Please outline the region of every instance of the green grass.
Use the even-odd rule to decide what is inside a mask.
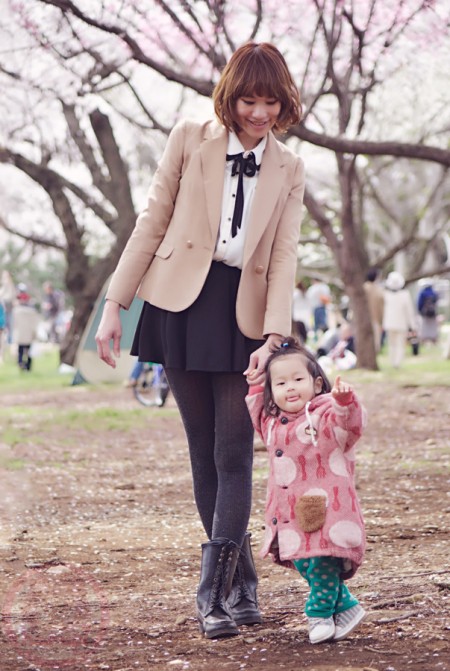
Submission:
[[[0,467],[6,470],[15,471],[24,469],[26,465],[24,461],[20,459],[10,458],[5,458],[0,456]]]
[[[371,382],[390,382],[404,386],[450,386],[450,360],[444,360],[442,352],[442,345],[421,347],[419,356],[412,356],[410,347],[407,348],[407,355],[400,369],[393,369],[389,364],[386,349],[378,357],[379,371],[369,371],[357,369],[343,372],[343,377],[358,383]],[[64,389],[71,386],[73,374],[59,374],[59,357],[57,347],[45,351],[33,361],[33,370],[29,373],[19,370],[15,360],[7,353],[4,360],[0,365],[0,395],[7,393],[14,393]],[[124,421],[120,411],[106,408],[96,410],[98,420],[112,428],[127,428],[122,425]],[[61,414],[65,421],[79,420],[79,415],[67,413]],[[146,413],[145,409],[138,408],[136,412]],[[26,412],[26,408],[22,407],[22,412]],[[30,415],[36,412],[30,409]]]
[[[93,434],[114,431],[121,431],[125,432],[133,428],[145,427],[149,418],[149,412],[147,408],[126,409],[98,408],[78,410],[66,410],[59,407],[56,412],[54,407],[40,408],[26,408],[22,406],[11,406],[0,409],[0,423],[2,427],[1,442],[13,447],[30,441],[31,436],[34,445],[45,444],[48,435],[54,427],[64,427],[66,435],[65,444],[72,444],[73,440],[78,440],[80,431],[87,431]],[[23,421],[27,417],[32,421]]]
[[[379,371],[370,371],[359,369],[343,372],[342,377],[351,381],[363,384],[367,382],[393,383],[402,386],[450,386],[450,361],[443,358],[442,345],[427,345],[422,347],[418,356],[412,356],[408,347],[406,356],[400,368],[394,369],[389,363],[385,348],[378,358]]]
[[[9,351],[5,352],[3,361],[0,365],[0,394],[10,392],[35,391],[46,389],[55,389],[70,386],[74,375],[63,375],[58,372],[59,364],[59,353],[57,347],[52,348],[44,350],[41,355],[34,359],[32,371],[28,372],[19,369],[15,359]]]

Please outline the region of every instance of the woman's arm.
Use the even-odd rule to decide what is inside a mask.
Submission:
[[[254,428],[262,438],[262,424],[264,405],[264,388],[259,385],[251,385],[249,391],[246,397],[246,401],[251,420]]]
[[[305,180],[303,162],[297,157],[295,170],[289,195],[285,204],[278,223],[271,252],[267,278],[268,283],[267,300],[264,322],[264,335],[281,333],[284,337],[290,335],[291,327],[292,299],[298,260],[298,245],[301,225],[302,209]]]
[[[108,289],[106,298],[116,302],[128,309],[145,274],[153,260],[154,254],[164,237],[173,214],[182,174],[186,122],[183,121],[175,126],[170,134],[161,160],[152,180],[145,209],[138,216],[135,227],[121,257]]]
[[[120,304],[111,300],[106,300],[101,319],[95,338],[97,346],[97,352],[100,359],[113,368],[116,368],[116,358],[120,358],[120,342],[122,333],[122,329],[120,317]],[[111,340],[113,344],[112,353],[110,347]]]
[[[258,385],[263,384],[265,376],[264,372],[265,364],[272,351],[278,347],[283,339],[283,336],[279,334],[269,334],[265,343],[251,354],[248,367],[244,372],[248,382],[251,385]]]
[[[164,236],[172,216],[182,171],[184,145],[185,123],[181,122],[173,129],[168,139],[165,150],[153,179],[149,192],[147,206],[139,216],[132,234],[122,254],[109,286],[101,320],[95,337],[98,355],[108,365],[115,368],[116,358],[120,356],[120,343],[122,332],[120,313],[121,307],[128,309],[161,241]],[[112,353],[110,346],[112,341]]]

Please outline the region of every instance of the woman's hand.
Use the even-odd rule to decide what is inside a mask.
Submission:
[[[348,404],[352,400],[353,394],[353,388],[347,383],[341,380],[341,376],[337,376],[334,383],[331,393],[333,397],[339,404],[344,405]]]
[[[243,374],[247,377],[247,381],[249,385],[263,384],[265,376],[264,371],[265,365],[268,358],[272,352],[273,347],[279,346],[283,339],[283,336],[276,334],[270,334],[263,345],[252,353],[249,360],[249,365]]]
[[[106,300],[102,316],[95,338],[97,346],[97,352],[100,359],[113,368],[116,368],[116,358],[120,358],[120,341],[122,333],[122,329],[120,317],[120,305],[112,300]],[[111,352],[110,345],[111,339],[113,342],[113,356]]]

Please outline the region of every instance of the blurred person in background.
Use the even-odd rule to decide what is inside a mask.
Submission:
[[[364,288],[368,303],[374,339],[375,350],[378,354],[381,346],[383,327],[384,303],[384,293],[383,289],[378,282],[379,272],[377,268],[371,268],[367,273]]]
[[[5,326],[6,338],[9,345],[12,341],[12,313],[16,298],[16,287],[9,271],[3,269],[0,285],[0,299],[2,302],[5,314]]]
[[[328,322],[327,307],[331,300],[331,292],[329,286],[319,278],[313,278],[311,286],[307,289],[306,294],[313,315],[314,325],[314,331],[316,338],[322,331],[322,333],[328,330]]]
[[[308,335],[308,331],[311,323],[311,308],[306,293],[306,288],[301,280],[299,281],[294,290],[293,297],[292,312],[293,330],[294,336],[298,338],[302,344],[306,343]]]
[[[383,327],[386,332],[388,347],[388,353],[390,364],[395,368],[399,368],[404,359],[407,340],[412,334],[416,332],[416,318],[413,303],[409,291],[405,288],[405,278],[398,272],[393,270],[388,276],[385,285]]]
[[[25,284],[18,284],[17,303],[13,309],[13,342],[17,344],[17,362],[20,369],[26,371],[31,371],[32,365],[32,353],[31,349],[32,343],[37,339],[37,331],[40,321],[40,317],[36,309],[31,303],[31,298]]]
[[[44,318],[48,324],[48,338],[51,343],[60,343],[60,337],[58,325],[60,315],[64,302],[62,292],[54,288],[51,282],[47,281],[43,284],[44,296],[42,304],[42,310]]]
[[[417,307],[420,317],[419,339],[421,343],[430,342],[434,344],[438,341],[438,305],[439,296],[430,282],[420,291],[417,303]]]

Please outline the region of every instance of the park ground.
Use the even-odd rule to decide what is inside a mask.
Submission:
[[[450,362],[442,360],[426,361],[426,351],[402,371],[350,372],[348,376],[368,409],[369,423],[358,452],[357,485],[366,520],[368,545],[365,563],[349,584],[369,614],[359,628],[345,642],[309,645],[303,608],[306,586],[294,571],[281,568],[257,556],[262,536],[267,462],[263,446],[255,441],[254,492],[250,531],[260,581],[259,592],[264,624],[242,628],[240,637],[212,641],[201,638],[194,615],[195,590],[199,575],[200,544],[205,541],[193,502],[186,442],[178,413],[171,397],[164,409],[141,408],[128,390],[120,386],[70,386],[69,381],[54,381],[37,368],[27,380],[15,373],[0,387],[0,671],[101,670],[274,671],[278,669],[320,671],[442,671],[450,669],[449,618],[450,573],[448,527],[450,507],[448,481],[449,451]]]

